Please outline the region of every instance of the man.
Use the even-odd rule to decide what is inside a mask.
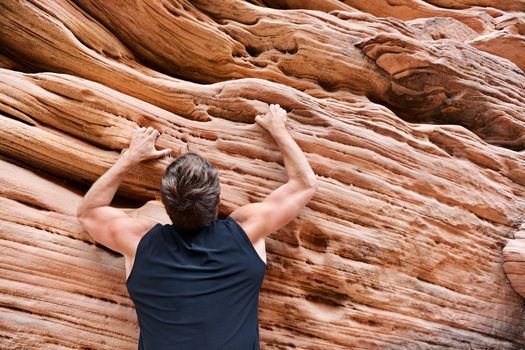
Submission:
[[[283,154],[288,180],[259,203],[253,203],[238,208],[223,220],[218,220],[218,206],[220,199],[220,186],[217,169],[205,159],[194,153],[181,154],[167,168],[161,182],[162,201],[173,224],[163,225],[145,218],[132,218],[121,210],[109,206],[116,191],[127,172],[141,162],[168,154],[170,150],[156,150],[154,144],[159,133],[152,128],[141,128],[136,131],[128,148],[108,171],[94,183],[77,208],[78,219],[96,241],[125,256],[128,293],[135,304],[140,328],[139,349],[150,350],[197,350],[246,350],[259,349],[258,308],[258,296],[266,268],[265,237],[292,221],[313,196],[317,187],[315,175],[303,153],[286,129],[286,111],[278,105],[271,105],[267,114],[256,116],[255,121],[271,135]]]

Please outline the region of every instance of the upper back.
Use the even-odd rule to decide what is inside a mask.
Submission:
[[[132,270],[126,283],[130,297],[134,301],[141,326],[141,341],[149,343],[150,347],[155,349],[170,348],[177,345],[183,350],[186,345],[194,347],[196,339],[202,344],[202,349],[222,348],[214,346],[221,343],[226,348],[244,348],[258,336],[257,310],[259,290],[267,267],[258,254],[244,231],[230,216],[225,219],[215,221],[205,228],[193,234],[178,232],[173,225],[157,224],[141,238],[138,245]],[[157,336],[146,337],[148,330]]]

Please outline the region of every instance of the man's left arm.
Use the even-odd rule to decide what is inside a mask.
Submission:
[[[115,164],[94,183],[77,206],[77,218],[84,228],[96,242],[124,255],[132,255],[134,250],[132,235],[139,235],[145,233],[156,223],[151,220],[143,218],[133,218],[127,215],[123,210],[109,206],[116,192],[126,175],[142,161],[162,157],[171,153],[171,149],[155,150],[155,141],[159,134],[157,130],[150,127],[137,129],[128,148],[119,158]]]

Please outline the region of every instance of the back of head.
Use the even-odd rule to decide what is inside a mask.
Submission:
[[[167,167],[161,181],[161,189],[162,201],[166,209],[168,215],[176,228],[185,231],[193,231],[206,226],[211,222],[217,219],[218,215],[218,202],[220,191],[220,183],[217,169],[204,158],[197,154],[190,152],[179,156]]]

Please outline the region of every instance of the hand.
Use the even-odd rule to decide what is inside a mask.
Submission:
[[[257,115],[255,118],[256,123],[272,134],[274,132],[280,129],[285,129],[287,118],[287,112],[277,104],[271,104],[268,112],[264,115]]]
[[[129,146],[125,153],[131,163],[138,163],[142,161],[163,157],[171,154],[171,149],[156,150],[155,146],[155,142],[160,133],[155,129],[151,127],[146,128],[142,127],[135,131],[134,135],[133,135]]]

